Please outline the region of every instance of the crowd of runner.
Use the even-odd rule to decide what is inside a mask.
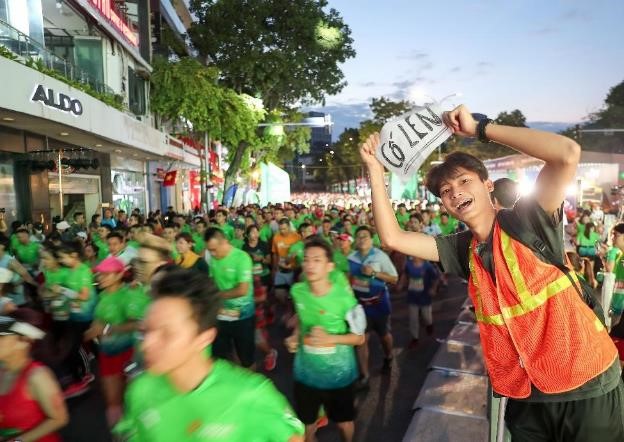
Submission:
[[[433,335],[432,298],[447,279],[437,264],[384,249],[379,239],[368,200],[336,199],[327,194],[300,204],[290,203],[215,210],[203,216],[187,216],[170,210],[142,215],[137,209],[130,214],[106,209],[87,223],[83,213],[74,213],[73,222],[59,221],[47,233],[41,224],[14,222],[9,229],[0,219],[0,289],[0,440],[60,440],[56,432],[69,421],[65,399],[83,394],[99,382],[106,400],[108,425],[128,440],[181,440],[186,433],[230,435],[225,440],[247,440],[244,435],[266,428],[273,440],[312,440],[316,429],[328,419],[336,423],[345,441],[354,439],[355,394],[365,394],[370,378],[369,333],[377,333],[384,355],[382,374],[391,373],[393,363],[390,290],[404,295],[408,302],[411,340],[407,349],[417,349],[423,328],[427,335]],[[579,274],[597,287],[596,275],[603,269],[617,274],[612,310],[616,323],[624,309],[624,225],[596,206],[567,213],[566,249]],[[460,232],[466,227],[430,202],[396,202],[393,207],[401,229],[435,236]],[[294,413],[283,395],[265,378],[243,369],[271,372],[277,366],[277,352],[269,340],[269,327],[285,326],[291,332],[284,345],[294,355]],[[491,195],[497,208],[513,205],[517,190],[503,179]],[[212,411],[201,403],[232,404]]]

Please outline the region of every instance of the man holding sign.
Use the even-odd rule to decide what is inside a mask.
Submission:
[[[505,419],[514,441],[549,441],[554,440],[595,441],[624,441],[624,394],[616,350],[601,322],[579,296],[577,280],[544,258],[549,255],[563,258],[562,205],[566,188],[575,175],[581,148],[572,140],[559,135],[522,128],[495,125],[489,118],[477,122],[464,105],[440,116],[446,127],[460,137],[478,137],[483,143],[494,141],[546,162],[537,179],[534,196],[522,198],[504,216],[520,230],[524,229],[539,238],[544,253],[539,256],[500,227],[500,218],[488,197],[493,188],[484,164],[473,156],[460,152],[451,153],[441,165],[433,167],[427,177],[427,188],[441,199],[447,212],[467,225],[468,231],[453,235],[433,237],[417,232],[405,232],[400,229],[385,190],[380,151],[382,144],[379,134],[374,134],[361,146],[361,155],[370,173],[374,216],[382,241],[390,247],[407,255],[440,262],[446,271],[468,279],[469,294],[474,304],[486,366],[495,394],[509,398]]]

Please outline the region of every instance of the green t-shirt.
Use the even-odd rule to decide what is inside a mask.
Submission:
[[[195,232],[192,234],[192,238],[194,242],[193,249],[194,252],[199,255],[203,255],[205,249],[205,245],[203,237],[199,233]]]
[[[231,245],[238,249],[242,249],[245,243],[243,239],[239,239],[235,238],[230,241]]]
[[[304,257],[304,241],[300,240],[294,244],[289,248],[288,257],[295,260],[297,267],[301,267],[303,263]]]
[[[187,224],[186,224],[181,228],[180,232],[182,233],[186,233],[191,234],[192,232],[192,231],[191,227]]]
[[[347,256],[344,255],[341,251],[337,250],[333,252],[333,259],[335,266],[336,270],[343,272],[346,276],[349,272],[349,266]]]
[[[248,254],[241,250],[236,248],[232,248],[229,254],[222,259],[212,258],[210,264],[209,271],[217,286],[220,291],[225,291],[233,289],[241,283],[248,283],[248,290],[246,295],[237,298],[227,299],[223,300],[223,308],[218,316],[219,320],[232,321],[246,319],[253,316],[255,312],[255,306],[253,296],[252,260]]]
[[[34,242],[30,242],[25,245],[19,242],[15,246],[15,257],[23,264],[28,268],[33,268],[31,267],[36,266],[39,261],[39,253],[41,246],[39,243]]]
[[[134,240],[127,241],[126,248],[131,248],[137,250],[140,248],[140,244],[139,242]]]
[[[294,284],[291,291],[300,326],[300,340],[294,363],[294,376],[295,380],[311,387],[322,389],[334,389],[346,387],[356,380],[358,373],[358,369],[354,347],[347,345],[337,345],[329,347],[315,347],[308,345],[306,337],[313,327],[320,326],[328,333],[338,335],[350,333],[346,319],[347,313],[359,304],[348,284],[333,284],[327,295],[319,296],[312,295],[307,281]]]
[[[70,315],[70,306],[69,299],[61,294],[60,294],[49,301],[50,314],[51,313],[54,321],[61,321],[68,320]],[[49,289],[57,285],[62,287],[66,285],[65,282],[70,271],[65,267],[60,267],[55,270],[45,270],[43,271],[45,282],[44,284],[45,288]]]
[[[596,232],[592,232],[591,231],[589,239],[585,236],[584,232],[580,232],[577,236],[577,242],[580,247],[585,247],[589,248],[591,247],[595,247],[595,245],[600,239],[600,235]]]
[[[97,246],[99,250],[98,251],[97,258],[98,262],[104,260],[110,254],[108,245],[106,241],[102,240],[98,234],[94,233],[92,236],[92,242]]]
[[[305,427],[295,416],[287,400],[275,387],[272,382],[263,376],[235,366],[225,360],[215,360],[211,372],[199,386],[191,392],[180,394],[166,377],[145,373],[134,380],[129,386],[125,398],[125,415],[114,431],[124,435],[129,442],[206,442],[210,441],[229,442],[283,442],[295,435],[302,435]]]
[[[269,224],[265,224],[260,228],[259,233],[259,239],[262,241],[268,243],[266,244],[271,244],[271,240],[273,235],[273,232],[270,225]]]
[[[396,214],[396,218],[400,226],[400,227],[404,229],[410,218],[410,214],[406,212],[406,213],[402,215],[398,212]]]
[[[439,226],[441,231],[443,235],[447,235],[455,233],[456,230],[458,225],[458,220],[454,218],[449,216],[447,224],[443,224],[442,225],[441,220],[439,216],[432,221],[435,223]]]
[[[231,241],[234,239],[234,228],[230,225],[226,223],[222,225],[215,224],[213,227],[219,228],[225,235],[228,240]]]
[[[132,309],[128,309],[129,303],[129,298],[132,294],[126,286],[122,286],[117,292],[111,293],[101,292],[99,298],[94,314],[94,318],[103,323],[113,325],[120,325],[132,320],[141,319],[141,316],[134,315]],[[132,348],[134,341],[132,332],[118,333],[111,334],[101,337],[100,342],[100,348],[102,352],[108,355],[115,355]]]
[[[97,302],[97,297],[94,288],[93,281],[93,274],[89,266],[85,263],[82,263],[74,269],[68,269],[68,274],[63,286],[76,292],[80,292],[85,287],[89,288],[89,298],[85,300],[75,299],[70,299],[70,310],[71,312],[70,319],[77,321],[90,321],[93,316],[93,311]]]

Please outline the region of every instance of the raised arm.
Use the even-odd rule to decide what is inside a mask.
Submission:
[[[385,188],[384,175],[384,167],[375,156],[375,151],[380,142],[379,133],[374,133],[366,140],[360,148],[360,154],[368,169],[371,185],[373,214],[377,231],[384,246],[410,256],[414,256],[431,261],[439,261],[438,251],[434,238],[423,233],[417,232],[407,232],[401,229],[397,221]]]
[[[546,162],[536,181],[535,198],[542,208],[548,213],[552,213],[560,207],[565,195],[566,188],[575,175],[581,152],[580,146],[573,140],[561,135],[524,128],[506,126],[493,124],[488,124],[485,129],[485,134],[490,140],[510,147],[517,151]],[[452,111],[444,114],[444,122],[458,135],[470,137],[475,137],[476,133],[477,123],[466,106],[462,105]]]

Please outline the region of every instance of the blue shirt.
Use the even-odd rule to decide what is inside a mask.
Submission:
[[[352,287],[357,299],[363,307],[367,316],[376,317],[390,314],[391,308],[388,288],[386,283],[379,279],[364,275],[361,268],[366,265],[372,267],[375,272],[381,272],[389,274],[393,276],[398,276],[397,270],[387,254],[379,249],[373,247],[364,258],[357,250],[348,256],[349,270],[352,277]]]
[[[433,284],[438,279],[438,273],[435,267],[428,261],[424,261],[421,265],[417,266],[415,265],[412,257],[408,257],[406,263],[406,274],[409,279],[408,292],[408,303],[423,306],[430,305],[432,301],[429,293]]]

